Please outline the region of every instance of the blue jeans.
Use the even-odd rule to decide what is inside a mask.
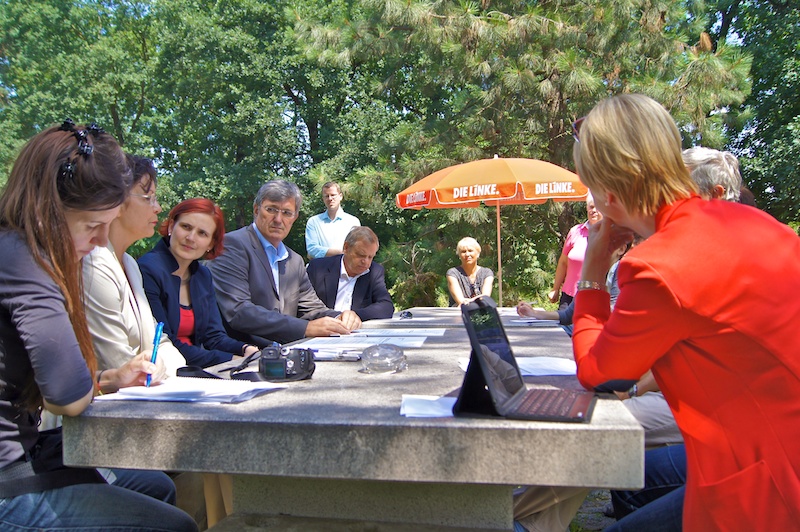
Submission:
[[[609,532],[636,531],[640,530],[657,531],[678,531],[682,529],[682,516],[684,489],[686,478],[686,457],[684,445],[673,445],[650,450],[645,453],[645,487],[637,491],[612,491],[611,495],[617,523],[606,530]]]
[[[32,529],[55,531],[102,531],[125,532],[161,531],[166,532],[197,532],[197,527],[193,519],[183,511],[151,497],[115,485],[99,484],[80,484],[57,489],[0,499],[0,530],[7,532],[28,532]]]
[[[117,479],[110,483],[116,486],[140,493],[174,506],[176,502],[176,490],[175,485],[171,478],[165,473],[158,471],[153,471],[122,469],[111,469]]]

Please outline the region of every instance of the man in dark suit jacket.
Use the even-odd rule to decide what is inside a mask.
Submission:
[[[224,241],[225,252],[207,264],[212,273],[218,303],[222,316],[231,335],[245,342],[261,346],[269,345],[273,341],[284,343],[307,337],[346,334],[360,326],[362,320],[351,310],[341,312],[330,309],[318,298],[308,278],[303,259],[283,243],[299,213],[302,197],[296,184],[281,180],[265,182],[254,200],[254,224],[226,234]]]
[[[307,268],[307,273],[311,283],[320,299],[329,307],[338,310],[352,310],[364,321],[375,319],[392,317],[394,308],[385,283],[385,271],[382,265],[372,261],[379,248],[378,238],[370,228],[364,226],[351,229],[344,242],[343,254],[315,259],[310,262]]]

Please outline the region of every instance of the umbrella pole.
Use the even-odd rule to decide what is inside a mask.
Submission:
[[[500,204],[498,200],[496,207],[496,216],[497,238],[497,247],[498,281],[498,306],[502,307],[503,298],[502,277],[501,252],[501,232],[500,209]]]

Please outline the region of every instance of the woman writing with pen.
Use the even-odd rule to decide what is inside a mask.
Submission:
[[[145,353],[149,358],[152,354],[155,332],[155,320],[143,288],[142,276],[136,262],[126,251],[136,241],[153,235],[161,208],[156,197],[156,171],[148,158],[128,155],[127,159],[133,174],[133,184],[130,194],[120,208],[119,215],[111,222],[107,246],[97,248],[84,259],[83,278],[88,323],[95,349],[98,354],[98,367],[103,370],[118,367],[140,353]],[[164,363],[168,376],[175,376],[177,368],[187,365],[185,359],[172,344],[165,333],[158,338],[158,359]]]
[[[100,373],[88,329],[81,294],[81,260],[94,246],[106,244],[109,226],[129,192],[130,174],[120,147],[112,137],[96,126],[83,127],[66,120],[61,127],[50,127],[30,140],[21,150],[0,198],[0,244],[5,252],[0,267],[0,530],[170,530],[192,532],[198,529],[190,516],[170,505],[117,484],[109,485],[95,470],[64,468],[61,458],[61,431],[42,431],[39,424],[43,410],[56,415],[75,416],[86,410],[95,394],[143,383],[150,375],[155,384],[163,378],[163,366],[150,364],[145,354],[129,358],[124,364]],[[150,477],[139,477],[148,484]]]

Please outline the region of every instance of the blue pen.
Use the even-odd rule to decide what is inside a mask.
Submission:
[[[159,322],[156,327],[155,335],[153,343],[153,349],[151,357],[151,363],[155,364],[157,359],[157,353],[164,326],[164,322]],[[151,376],[149,373],[146,378],[146,387],[149,387],[151,383]]]

